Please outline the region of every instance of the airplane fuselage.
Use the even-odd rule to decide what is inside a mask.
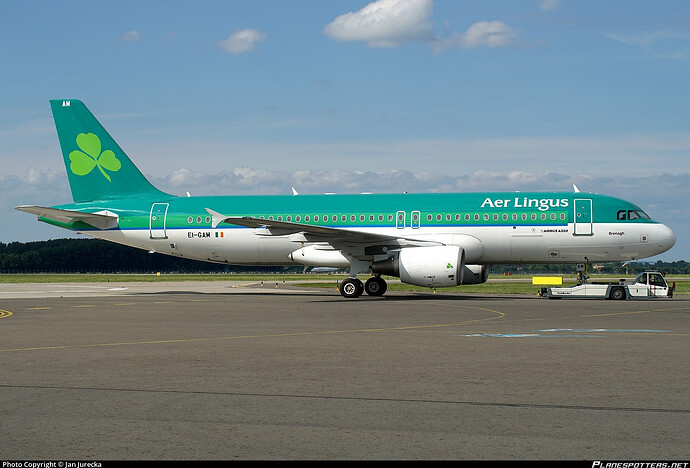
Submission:
[[[192,259],[232,264],[288,265],[296,263],[288,255],[303,246],[314,243],[294,234],[266,235],[265,228],[252,228],[223,224],[214,227],[208,209],[230,215],[352,230],[464,247],[468,264],[527,263],[562,263],[622,261],[648,257],[667,250],[675,240],[669,228],[648,218],[640,208],[624,200],[593,194],[556,192],[514,193],[403,194],[186,197],[173,197],[157,200],[131,199],[64,205],[57,208],[91,212],[106,210],[118,216],[118,228],[99,230],[86,225],[66,225],[48,221],[95,237],[165,254]],[[331,266],[326,259],[318,266]]]

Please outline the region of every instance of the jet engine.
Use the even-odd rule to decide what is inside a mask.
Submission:
[[[372,263],[372,272],[399,277],[403,283],[434,288],[455,286],[463,283],[463,275],[465,271],[465,254],[463,248],[456,246],[435,246],[431,247],[410,247],[401,249],[397,257]]]
[[[489,273],[489,265],[465,265],[462,283],[464,285],[485,283],[488,279]]]

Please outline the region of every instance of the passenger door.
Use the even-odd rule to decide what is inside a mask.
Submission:
[[[593,235],[592,218],[592,199],[576,199],[574,208],[574,230],[573,234],[577,236],[589,236]]]
[[[169,205],[168,203],[154,203],[151,208],[150,215],[150,239],[167,239],[166,224],[167,212]]]

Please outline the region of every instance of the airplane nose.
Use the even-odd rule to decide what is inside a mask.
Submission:
[[[662,250],[663,248],[662,252],[669,250],[675,244],[676,240],[675,235],[671,229],[665,225],[659,223],[657,230],[657,235],[658,239],[657,244]]]

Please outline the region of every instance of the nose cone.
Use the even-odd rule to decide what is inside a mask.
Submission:
[[[657,235],[655,240],[655,244],[659,249],[657,253],[662,253],[668,251],[675,244],[676,240],[675,235],[671,229],[665,225],[659,224],[657,227]]]

